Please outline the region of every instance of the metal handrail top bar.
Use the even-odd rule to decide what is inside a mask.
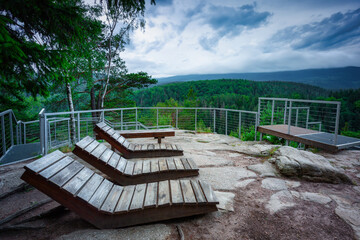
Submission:
[[[235,112],[249,113],[253,114],[257,114],[258,113],[253,111],[239,110],[232,109],[216,108],[197,108],[193,107],[189,108],[183,107],[133,107],[131,108],[117,108],[105,109],[87,110],[83,110],[71,112],[72,111],[66,112],[44,113],[45,115],[46,116],[52,116],[59,115],[84,113],[103,112],[115,111],[124,110],[128,110],[147,109],[172,109],[177,110],[175,109],[195,110],[195,109],[202,110],[223,110]]]
[[[341,102],[337,101],[331,101],[317,100],[313,100],[297,99],[280,98],[273,98],[263,97],[259,97],[259,99],[264,100],[275,100],[284,101],[301,102],[316,103],[333,104],[341,104]]]
[[[14,113],[12,109],[7,109],[9,110],[6,110],[0,113],[0,117],[6,115],[6,114],[10,114],[11,113],[14,118],[15,122],[18,122]]]

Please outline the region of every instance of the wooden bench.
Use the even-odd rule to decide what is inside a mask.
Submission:
[[[203,181],[181,180],[170,180],[126,186],[125,187],[114,184],[103,177],[93,172],[93,171],[59,151],[56,151],[25,166],[25,171],[21,178],[58,202],[76,213],[81,217],[95,226],[99,228],[113,228],[122,227],[200,214],[217,211],[216,205],[218,201],[210,185]]]
[[[94,131],[103,139],[110,143],[112,147],[113,147],[121,153],[122,153],[124,157],[128,159],[135,158],[164,157],[179,156],[183,155],[183,151],[181,147],[177,145],[173,144],[136,144],[128,142],[125,138],[112,128],[104,123],[102,122],[95,125]]]
[[[145,160],[131,161],[124,158],[101,143],[88,136],[76,143],[73,153],[81,158],[110,177],[116,182],[121,185],[129,185],[170,179],[174,179],[193,176],[197,176],[199,174],[199,170],[193,160],[188,158],[173,159],[175,158],[163,159]]]
[[[175,131],[173,130],[168,130],[162,129],[160,130],[137,130],[119,131],[119,134],[125,138],[152,138],[157,139],[159,144],[161,143],[161,139],[166,137],[175,136]]]

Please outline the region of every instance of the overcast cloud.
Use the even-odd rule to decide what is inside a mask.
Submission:
[[[351,66],[359,66],[360,52],[360,0],[306,0],[298,1],[286,0],[232,1],[158,0],[156,6],[148,6],[146,12],[146,26],[145,31],[137,30],[131,34],[131,42],[122,55],[126,62],[130,72],[145,71],[155,77],[189,74],[248,72],[265,72],[272,71]]]

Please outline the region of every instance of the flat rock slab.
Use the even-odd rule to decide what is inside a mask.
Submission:
[[[326,204],[330,203],[332,200],[331,198],[325,195],[319,193],[307,192],[303,192],[291,191],[291,193],[294,197],[307,201],[309,201],[325,205]]]
[[[245,179],[247,180],[238,181],[235,185],[236,188],[244,188],[251,183],[255,181],[255,179]]]
[[[269,156],[271,152],[274,148],[281,147],[278,145],[274,145],[260,144],[257,142],[243,142],[240,144],[236,145],[236,150],[242,153],[255,156]]]
[[[262,164],[259,164],[251,165],[247,167],[248,169],[253,171],[259,174],[261,178],[262,177],[275,177],[279,175],[278,172],[274,166],[274,165],[266,161]]]
[[[289,208],[295,206],[295,205],[294,199],[291,193],[287,190],[283,190],[276,193],[271,196],[269,202],[264,206],[269,210],[270,214],[273,214],[281,210]]]
[[[210,156],[206,153],[202,154],[200,151],[200,153],[188,155],[187,157],[192,158],[198,167],[215,166],[233,165],[233,161],[215,156]],[[205,151],[208,152],[210,151]]]
[[[275,160],[275,164],[277,168],[283,176],[295,177],[299,177],[306,180],[319,182],[340,183],[345,183],[352,184],[351,179],[346,175],[342,169],[334,167],[327,159],[320,155],[286,146],[282,146],[274,153]]]
[[[127,228],[121,229],[97,230],[92,229],[86,230],[76,231],[66,235],[60,236],[57,240],[71,240],[88,239],[109,240],[107,239],[117,240],[121,240],[125,239],[130,240],[146,240],[150,239],[157,240],[162,240],[169,239],[172,232],[172,228],[164,224],[156,224],[154,225],[145,225]]]
[[[234,210],[234,200],[235,194],[230,192],[228,192],[214,191],[219,201],[219,203],[217,206],[219,210],[225,211],[229,211],[233,212]]]
[[[200,168],[199,173],[199,178],[208,182],[214,188],[212,189],[221,190],[233,190],[236,188],[235,186],[238,181],[238,180],[246,178],[258,177],[255,173],[244,168],[238,167],[213,167],[211,168]]]
[[[263,180],[262,179],[262,183],[261,187],[269,190],[273,190],[277,191],[282,190],[287,190],[288,188],[285,181],[281,179],[275,178],[267,178]]]

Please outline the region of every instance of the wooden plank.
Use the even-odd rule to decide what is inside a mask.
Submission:
[[[85,185],[79,192],[77,196],[87,202],[92,196],[95,191],[104,179],[104,178],[97,174],[93,174],[93,175]]]
[[[90,153],[100,144],[95,140],[89,144],[84,150],[89,153]]]
[[[134,150],[135,151],[141,150],[141,145],[140,144],[136,144]]]
[[[154,150],[160,150],[161,149],[159,144],[154,144]]]
[[[154,144],[147,144],[147,150],[154,150]]]
[[[210,185],[203,181],[199,180],[199,183],[206,198],[207,202],[218,202],[218,200],[213,191],[212,190]]]
[[[120,134],[116,132],[116,133],[111,136],[114,140],[117,140],[120,136]],[[118,142],[121,144],[119,141]]]
[[[106,123],[102,122],[95,124],[100,128],[102,128],[108,126]]]
[[[113,213],[115,209],[124,187],[118,185],[114,185],[109,194],[105,200],[101,208],[102,211]]]
[[[114,152],[112,150],[108,149],[107,148],[101,156],[100,155],[100,160],[101,160],[106,163],[108,163],[108,161],[109,161],[111,157]]]
[[[198,169],[198,168],[194,161],[192,160],[194,159],[188,158],[187,159],[187,160],[192,170],[193,169]]]
[[[104,152],[107,148],[104,144],[99,144],[97,148],[91,152],[91,156],[92,155],[97,158],[101,158],[100,157]]]
[[[111,130],[111,127],[107,125],[103,127],[102,126],[103,131],[107,132],[110,128]]]
[[[135,189],[135,185],[130,185],[132,186],[128,186],[124,187],[123,192],[120,199],[115,211],[116,212],[121,212],[128,211],[129,207],[131,203],[132,197]]]
[[[166,148],[165,144],[159,144],[160,149],[162,150],[166,150]]]
[[[90,143],[94,141],[94,139],[88,136],[87,136],[80,141],[76,143],[76,147],[77,146],[82,149],[86,148]]]
[[[170,170],[176,170],[176,165],[175,167],[174,159],[173,158],[169,158],[167,159],[166,159],[169,171]]]
[[[174,162],[176,166],[177,170],[184,170],[184,167],[181,160],[179,159],[174,159]]]
[[[58,172],[64,168],[72,162],[74,161],[73,159],[69,157],[65,157],[55,163],[49,167],[45,169],[39,173],[40,175],[47,179],[54,175]]]
[[[125,169],[124,174],[131,175],[133,174],[133,171],[135,163],[133,161],[129,161],[129,159]]]
[[[124,137],[119,134],[119,137],[117,139],[118,142],[123,145],[126,140]]]
[[[130,210],[142,209],[143,207],[144,200],[145,196],[146,188],[146,184],[138,184],[136,186],[132,201],[130,206]]]
[[[163,181],[160,181],[159,184],[158,189],[159,187],[158,196],[158,206],[161,206],[170,205],[170,196],[169,185],[169,181],[167,180]]]
[[[128,148],[129,150],[134,151],[136,144],[130,143],[129,147]]]
[[[112,188],[114,184],[108,180],[106,179],[104,179],[104,180],[101,184],[97,189],[89,201],[89,203],[98,209],[100,209],[105,200]]]
[[[156,182],[152,182],[154,183],[148,183],[147,186],[145,199],[144,204],[144,208],[151,207],[153,207],[157,205],[158,187],[158,183]]]
[[[108,165],[114,168],[116,168],[117,165],[119,161],[120,157],[120,156],[119,154],[115,154],[115,151],[114,153],[111,157],[108,162]]]
[[[172,150],[171,144],[165,144],[167,150]]]
[[[160,161],[159,159],[159,170],[162,171],[167,171],[168,169],[167,164],[165,159],[161,159]]]
[[[171,200],[172,204],[183,204],[184,202],[181,188],[179,180],[170,180],[171,196],[172,199]]]
[[[128,149],[129,149],[130,143],[131,142],[125,141],[124,140],[123,146]]]
[[[54,163],[58,161],[62,158],[65,157],[65,154],[64,154],[58,150],[45,156],[31,163],[26,165],[25,167],[35,172],[38,172],[49,166]]]
[[[147,145],[143,144],[140,145],[140,150],[142,151],[147,150]]]
[[[141,174],[142,172],[143,165],[143,161],[141,160],[137,160],[139,161],[136,161],[134,168],[133,175]]]
[[[112,128],[111,128],[107,130],[107,134],[111,136],[117,132]]]
[[[129,162],[124,158],[122,157],[121,156],[117,166],[116,165],[116,169],[122,173],[124,172],[127,162]]]
[[[85,166],[76,161],[73,161],[73,162],[53,176],[49,179],[52,182],[58,186],[61,187],[67,182],[81,170],[81,169]]]
[[[174,145],[178,151],[183,151],[183,150],[180,145],[178,145],[174,144]]]
[[[63,186],[63,188],[74,195],[80,190],[82,186],[86,183],[93,174],[93,171],[85,167],[67,183]]]
[[[190,181],[191,180],[180,180],[180,182],[183,194],[185,204],[186,203],[195,204],[197,203],[196,198],[193,191]]]
[[[143,163],[143,172],[141,173],[145,174],[150,172],[151,165],[151,161],[149,160],[144,160]]]
[[[188,169],[192,169],[191,168],[186,158],[180,158],[181,162],[182,161],[184,168],[188,170]]]
[[[204,196],[200,186],[196,181],[191,180],[191,184],[193,188],[197,202],[200,203],[206,203],[206,199],[205,196]]]
[[[159,167],[158,160],[150,160],[151,162],[151,172],[159,172]]]

